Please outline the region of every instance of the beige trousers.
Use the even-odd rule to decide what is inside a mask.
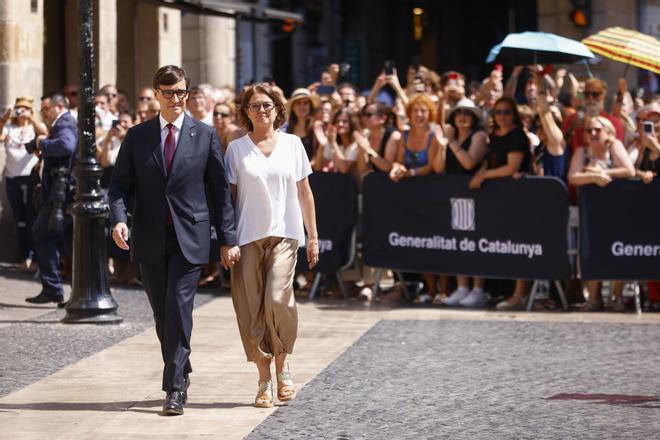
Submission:
[[[240,335],[248,361],[256,362],[259,358],[276,356],[284,352],[291,354],[296,340],[298,320],[293,284],[298,248],[297,240],[279,237],[267,237],[241,246],[241,258],[231,270],[231,284],[232,298],[237,318]]]

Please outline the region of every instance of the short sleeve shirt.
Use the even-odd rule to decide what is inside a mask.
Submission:
[[[488,169],[501,167],[506,165],[508,161],[508,154],[512,152],[519,152],[523,153],[523,161],[518,171],[527,173],[530,169],[530,160],[531,156],[530,149],[530,141],[523,129],[518,126],[503,136],[491,135],[489,149],[487,156]]]
[[[275,147],[268,157],[263,154],[247,134],[229,144],[224,158],[228,181],[237,186],[236,209],[237,238],[239,246],[270,236],[296,239],[301,246],[305,242],[302,212],[298,198],[297,183],[312,173],[310,163],[300,137],[279,131]]]
[[[24,145],[35,138],[35,133],[32,125],[22,127],[9,124],[3,128],[3,132],[6,136],[5,141],[6,156],[5,171],[5,175],[8,179],[20,176],[28,176],[38,161],[38,157],[33,154],[28,153]]]

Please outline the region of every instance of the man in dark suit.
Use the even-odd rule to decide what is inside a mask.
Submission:
[[[40,111],[43,118],[50,128],[48,136],[40,135],[35,140],[35,146],[39,151],[42,159],[41,182],[41,189],[38,214],[33,224],[33,238],[42,284],[42,289],[39,295],[25,299],[31,303],[63,302],[63,290],[60,272],[60,251],[65,247],[70,250],[72,231],[72,218],[66,211],[66,204],[70,202],[72,180],[71,171],[77,146],[78,130],[76,121],[69,111],[66,98],[62,94],[56,93],[42,98]],[[54,208],[58,209],[59,217],[55,217]]]
[[[161,68],[154,75],[153,88],[161,109],[159,116],[130,128],[124,138],[116,161],[109,192],[113,239],[120,248],[128,250],[129,233],[127,225],[127,210],[131,208],[133,215],[130,242],[131,259],[140,264],[145,288],[153,311],[164,364],[162,386],[167,395],[163,410],[165,414],[182,414],[187,397],[191,367],[189,360],[193,302],[202,266],[210,260],[211,224],[215,226],[221,247],[221,259],[224,266],[232,266],[241,256],[235,240],[235,219],[218,140],[214,129],[184,114],[184,105],[188,94],[189,80],[182,68],[169,65]]]

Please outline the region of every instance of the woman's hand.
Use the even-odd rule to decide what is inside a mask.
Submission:
[[[309,268],[312,269],[318,263],[319,259],[319,246],[318,239],[309,239],[307,242],[306,252],[307,254],[307,260]]]
[[[327,134],[328,139],[331,144],[335,145],[337,142],[337,127],[332,124],[331,123],[328,127]]]
[[[486,171],[482,168],[476,173],[470,181],[469,184],[469,188],[472,189],[480,189],[482,184],[485,179],[485,175]]]
[[[593,179],[593,183],[597,184],[599,186],[604,187],[609,184],[612,180],[610,176],[603,172],[598,173],[594,174]]]
[[[648,184],[652,182],[655,176],[655,174],[651,171],[644,171],[638,170],[636,175],[640,178],[643,183]]]
[[[659,143],[656,135],[652,132],[653,133],[644,133],[641,138],[642,144],[645,148],[649,148],[653,152],[660,153],[660,143]]]
[[[395,182],[398,182],[404,177],[408,174],[408,172],[407,168],[403,165],[395,162],[392,166],[392,167],[389,174],[390,179]]]
[[[0,118],[0,122],[3,126],[4,125],[7,123],[11,116],[11,108],[7,108],[6,110]]]

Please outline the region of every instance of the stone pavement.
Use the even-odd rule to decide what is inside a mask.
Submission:
[[[161,359],[145,296],[140,290],[113,291],[126,322],[117,326],[70,326],[58,323],[64,312],[50,307],[30,307],[22,299],[37,292],[36,282],[2,272],[0,278],[0,335],[3,361],[0,365],[0,439],[150,439],[172,434],[181,439],[223,438],[325,438],[334,439],[395,438],[657,438],[660,431],[660,380],[658,376],[660,315],[654,314],[506,313],[425,308],[394,308],[328,301],[299,303],[300,333],[290,365],[301,394],[294,402],[271,409],[252,408],[257,379],[253,366],[245,362],[229,295],[208,292],[198,295],[192,344],[193,375],[189,402],[182,417],[159,417],[163,394],[160,390]]]

